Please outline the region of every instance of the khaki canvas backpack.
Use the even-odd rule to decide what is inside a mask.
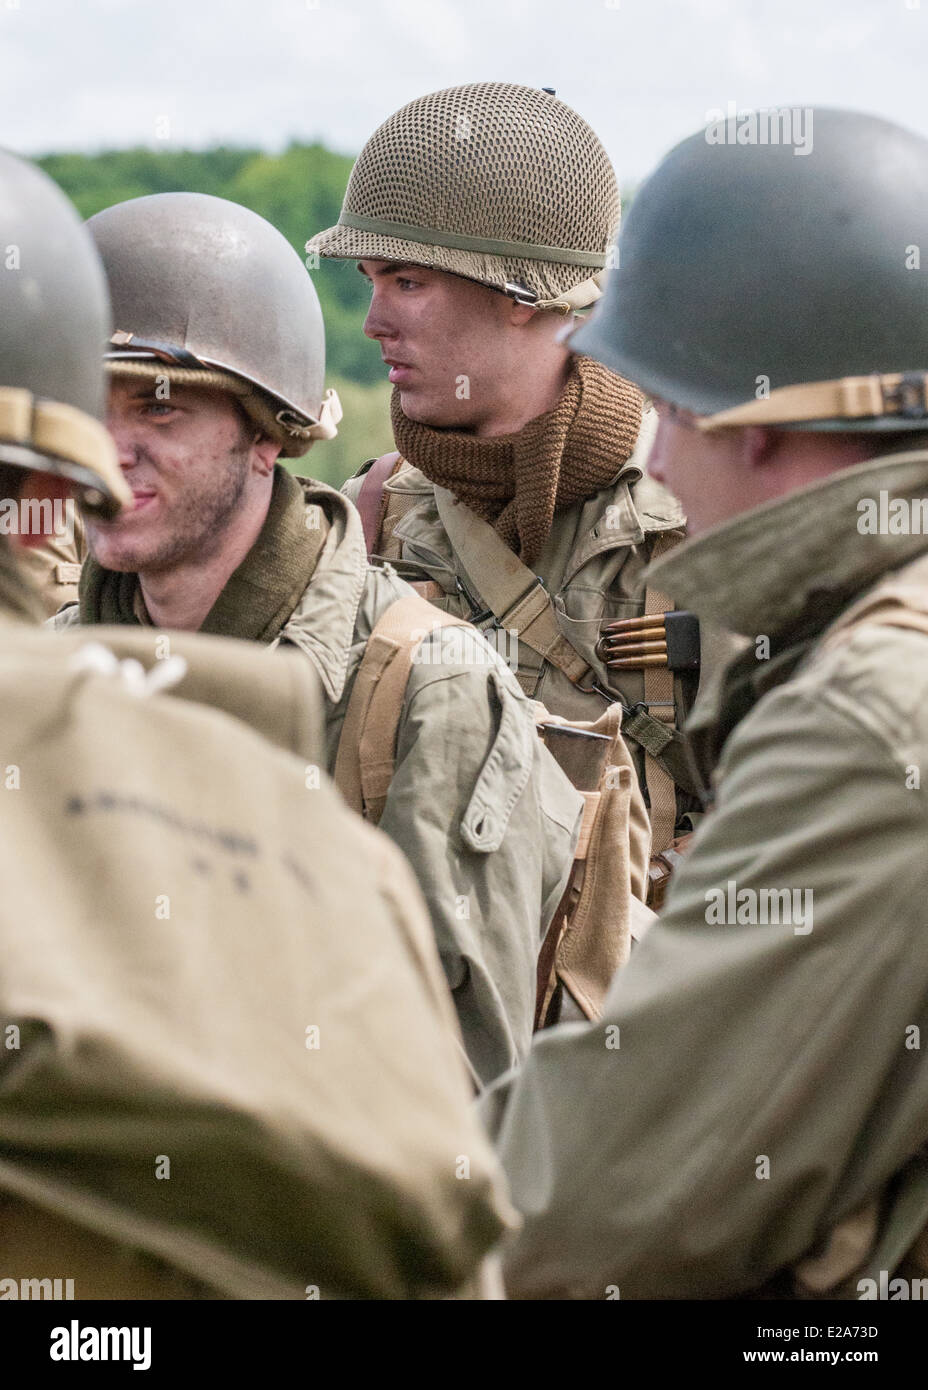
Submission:
[[[544,1027],[559,1020],[566,993],[584,1018],[597,1019],[614,972],[628,959],[636,915],[629,902],[633,896],[643,902],[647,892],[650,831],[634,768],[621,734],[621,705],[613,705],[595,722],[572,722],[551,715],[539,702],[532,702],[538,731],[584,797],[585,809],[568,886],[539,947],[535,1027]],[[370,638],[352,690],[336,758],[335,781],[350,806],[376,825],[382,813],[395,766],[397,738],[407,683],[421,640],[436,628],[471,626],[464,620],[439,611],[416,593],[393,603],[380,618]],[[578,762],[591,763],[560,747],[565,736],[574,743],[591,739],[597,747],[593,776],[576,773]]]

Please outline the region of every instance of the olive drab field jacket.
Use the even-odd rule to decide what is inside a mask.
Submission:
[[[557,715],[574,720],[596,720],[611,700],[624,703],[623,733],[633,752],[642,788],[661,805],[654,849],[663,849],[672,836],[679,814],[697,807],[678,732],[695,691],[696,674],[642,668],[618,669],[608,667],[596,647],[606,624],[673,607],[669,598],[644,584],[643,575],[652,558],[682,539],[685,521],[679,502],[643,470],[657,424],[653,410],[645,414],[637,447],[608,488],[555,514],[551,531],[532,572],[525,568],[488,524],[397,454],[394,473],[386,479],[372,560],[387,559],[437,607],[469,619],[516,666],[523,689]],[[364,511],[360,497],[370,463],[342,489]],[[646,755],[646,748],[657,754],[657,766]]]
[[[63,523],[60,530],[56,530],[37,545],[24,548],[17,552],[17,561],[23,572],[27,574],[38,592],[47,616],[52,617],[65,605],[77,602],[82,562],[87,550],[83,525],[77,505],[72,499],[65,505],[56,499],[52,515],[54,524]]]
[[[0,1235],[5,1275],[74,1276],[74,1298],[125,1297],[127,1291],[202,1288],[207,1298],[435,1297],[466,1290],[510,1217],[495,1162],[470,1110],[471,1084],[424,904],[396,846],[346,811],[327,778],[306,776],[324,760],[324,711],[318,684],[305,660],[218,638],[105,626],[58,635],[3,618],[0,622],[5,781],[0,796],[5,868],[0,918]],[[459,1181],[459,1155],[469,1155],[469,1182]],[[172,1285],[155,1271],[176,1271]]]
[[[452,660],[438,629],[426,632],[407,685],[397,740],[395,769],[379,825],[404,852],[425,894],[439,951],[458,1014],[475,1082],[483,1085],[517,1063],[528,1051],[534,1018],[537,956],[571,871],[583,802],[537,738],[531,705],[504,660],[471,629],[463,629]],[[379,618],[392,603],[412,591],[392,570],[368,566],[359,514],[340,493],[317,481],[301,480],[308,510],[322,508],[330,527],[312,579],[278,638],[278,645],[302,651],[321,681],[326,705],[326,768],[334,773],[343,722],[364,649]],[[76,623],[77,607],[65,609],[55,621],[60,628]]]
[[[928,1221],[928,1073],[922,1060],[928,1024],[928,544],[913,501],[928,492],[928,451],[911,451],[860,464],[714,528],[664,560],[657,578],[697,612],[730,622],[748,646],[729,669],[693,746],[713,809],[700,823],[663,912],[614,983],[599,1025],[540,1034],[522,1074],[486,1100],[524,1228],[508,1252],[508,1287],[518,1295],[601,1297],[610,1285],[626,1297],[718,1297],[748,1293],[779,1279],[791,1290],[855,1298],[916,1248]],[[869,529],[882,493],[917,524]]]

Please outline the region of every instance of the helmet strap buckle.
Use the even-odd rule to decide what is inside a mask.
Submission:
[[[922,372],[904,372],[893,386],[883,385],[883,397],[885,405],[893,408],[893,412],[907,419],[925,419],[928,415],[928,377]]]

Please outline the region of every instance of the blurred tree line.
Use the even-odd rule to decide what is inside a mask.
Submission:
[[[293,144],[278,156],[253,149],[219,147],[206,151],[131,149],[95,154],[51,154],[38,161],[86,218],[115,203],[148,194],[173,191],[195,191],[222,197],[246,206],[272,223],[289,241],[305,263],[307,238],[337,221],[353,160],[316,145]],[[358,273],[353,262],[323,261],[311,272],[325,316],[327,349],[327,383],[338,388],[346,413],[336,441],[316,443],[306,460],[293,462],[295,472],[308,472],[336,485],[352,473],[365,459],[393,447],[388,413],[390,391],[378,345],[363,337],[362,325],[369,301],[367,283]]]

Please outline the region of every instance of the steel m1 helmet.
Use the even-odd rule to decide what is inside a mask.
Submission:
[[[74,484],[83,507],[103,517],[112,517],[132,498],[118,465],[116,448],[104,425],[105,379],[96,348],[111,332],[106,282],[93,242],[68,199],[38,167],[6,151],[0,154],[0,463],[59,476]]]
[[[577,353],[590,354],[650,392],[698,415],[703,430],[753,424],[813,430],[891,431],[928,429],[928,263],[921,269],[921,254],[928,254],[928,141],[886,120],[858,112],[813,108],[792,115],[804,122],[805,146],[780,139],[786,129],[785,108],[718,122],[672,149],[639,191],[629,211],[605,297],[591,318],[570,336],[570,345]]]
[[[157,377],[226,391],[235,396],[255,423],[280,445],[284,456],[301,456],[315,439],[334,437],[341,410],[335,390],[324,392],[325,349],[323,320],[316,291],[297,253],[269,222],[238,204],[208,195],[182,192],[151,195],[116,204],[92,217],[88,223],[107,272],[116,328],[106,352],[107,371],[116,375]]]
[[[400,261],[454,273],[487,285],[535,307],[566,313],[591,305],[601,294],[600,284],[620,219],[620,200],[614,171],[605,149],[588,123],[550,91],[497,82],[461,85],[421,97],[398,110],[372,134],[353,167],[338,224],[309,239],[305,249],[327,257]]]

